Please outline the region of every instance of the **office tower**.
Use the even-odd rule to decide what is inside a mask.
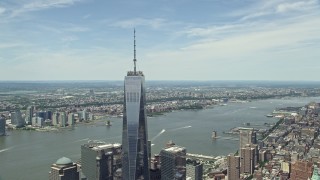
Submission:
[[[44,111],[40,111],[36,113],[36,117],[40,117],[44,119],[46,119],[46,112]]]
[[[312,176],[313,172],[313,164],[312,162],[304,161],[296,161],[292,163],[291,164],[291,168],[290,179],[296,180],[300,180],[306,179],[306,180]]]
[[[12,125],[16,125],[16,127],[23,127],[25,125],[25,121],[22,117],[21,112],[20,110],[16,110],[16,111],[11,113],[11,123]]]
[[[135,38],[135,31],[134,33],[134,71],[130,71],[128,72],[124,82],[124,98],[123,121],[122,144],[123,148],[122,165],[123,180],[133,180],[140,179],[149,180],[150,176],[149,175],[148,144],[147,140],[148,140],[147,128],[146,113],[145,107],[146,101],[145,89],[144,84],[145,79],[143,73],[140,71],[136,71],[136,61]]]
[[[161,164],[161,179],[164,180],[182,180],[186,179],[186,148],[177,146],[171,146],[173,147],[166,148],[162,150],[161,150],[160,154]]]
[[[6,121],[5,119],[0,116],[0,136],[2,136],[6,135],[5,129]]]
[[[193,160],[187,160],[186,169],[186,174],[187,178],[189,178],[191,180],[202,180],[203,178],[203,164],[200,163],[200,162]]]
[[[244,148],[241,149],[241,161],[240,172],[242,173],[253,174],[255,165],[255,160],[254,162],[255,156],[255,152],[256,152],[255,148],[251,147],[248,143]]]
[[[234,156],[234,154],[229,154],[227,158],[227,168],[228,168],[227,170],[228,180],[239,180],[240,178],[240,157],[238,156]]]
[[[252,128],[241,128],[239,129],[240,133],[240,148],[239,146],[240,153],[241,155],[241,148],[243,148],[248,144],[254,144],[257,142],[255,141],[256,137],[254,131],[254,129]]]
[[[43,127],[44,125],[44,119],[40,117],[33,117],[32,120],[32,126]]]
[[[52,164],[51,169],[51,170],[49,173],[49,180],[79,180],[79,173],[77,170],[77,165],[70,160],[69,158],[63,157],[56,161],[56,163]]]
[[[90,142],[81,146],[81,168],[84,175],[90,180],[114,180],[117,173],[121,168],[121,154],[122,150],[121,148],[121,144],[109,144],[98,142]]]
[[[84,121],[89,120],[89,114],[86,110],[85,108],[84,110],[79,112],[78,117],[79,115],[79,120],[83,121],[84,119]]]
[[[50,119],[51,121],[52,117],[52,111],[46,111],[45,119],[44,120]]]
[[[259,152],[258,145],[256,144],[252,144],[250,145],[253,149],[254,148],[255,153],[254,160],[254,164],[257,165],[259,161]]]
[[[69,113],[68,116],[68,124],[69,126],[74,125],[74,121],[75,123],[74,118],[74,114],[73,113]]]
[[[27,123],[27,124],[31,125],[32,123],[33,111],[34,107],[32,106],[28,106],[26,111],[26,115],[25,120]]]
[[[60,112],[60,113],[59,121],[60,127],[65,127],[66,126],[67,118],[66,113],[64,112]]]
[[[52,119],[52,125],[57,126],[59,123],[59,118],[60,114],[56,112],[54,114],[53,112]]]

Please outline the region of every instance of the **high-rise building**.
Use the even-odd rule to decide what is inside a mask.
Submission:
[[[41,117],[33,117],[32,120],[32,126],[43,127],[44,125],[44,119]]]
[[[56,161],[56,163],[52,164],[51,169],[51,170],[49,173],[49,180],[79,180],[79,173],[77,169],[77,165],[70,160],[69,158],[63,157]]]
[[[185,180],[186,178],[186,148],[177,146],[171,146],[173,147],[166,148],[162,150],[161,150],[160,154],[161,164],[161,180]]]
[[[6,135],[5,129],[6,121],[5,119],[0,116],[0,136],[2,136]]]
[[[121,144],[108,144],[100,142],[90,142],[81,146],[81,168],[84,175],[90,180],[114,180],[117,172],[121,169],[121,154],[122,150],[121,148]]]
[[[248,144],[243,148],[241,150],[241,161],[240,172],[243,173],[249,174],[253,174],[255,165],[255,152],[256,152],[255,148],[254,148]]]
[[[46,113],[48,112],[44,111],[40,111],[36,113],[36,117],[40,117],[44,119],[46,119],[46,115],[47,117]]]
[[[60,112],[60,116],[59,121],[60,127],[65,127],[67,122],[67,117],[65,112]]]
[[[23,127],[25,125],[25,121],[22,117],[21,111],[20,110],[16,110],[16,111],[11,113],[11,124],[16,126],[17,127]]]
[[[228,168],[227,170],[228,180],[239,180],[240,178],[240,157],[238,156],[234,156],[234,154],[229,154],[227,157],[227,168]]]
[[[122,144],[123,148],[122,165],[123,180],[133,180],[140,179],[149,180],[150,178],[149,174],[148,145],[148,140],[147,125],[145,105],[146,103],[145,87],[144,85],[145,81],[145,77],[141,71],[136,71],[136,60],[135,37],[135,31],[134,33],[134,71],[130,71],[128,72],[124,82],[124,98],[123,121]]]
[[[83,111],[78,112],[79,121],[85,121],[89,120],[89,114],[86,110],[85,108]]]
[[[203,164],[200,163],[200,162],[193,160],[187,160],[186,169],[186,177],[191,180],[202,180],[203,178]]]
[[[57,126],[59,123],[59,118],[60,114],[58,112],[54,112],[56,113],[53,113],[52,118],[52,125]]]
[[[239,146],[240,153],[241,155],[241,148],[243,148],[248,144],[256,144],[256,136],[253,128],[240,128],[240,135],[239,133],[240,137],[240,148]]]
[[[27,124],[31,125],[32,124],[32,120],[34,107],[32,106],[28,106],[26,111],[26,115],[25,120],[27,123]]]
[[[68,125],[70,126],[74,125],[75,121],[74,118],[74,113],[69,113],[68,116]]]

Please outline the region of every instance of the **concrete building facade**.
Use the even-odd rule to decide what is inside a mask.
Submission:
[[[240,179],[240,157],[238,156],[233,155],[235,154],[229,154],[227,157],[227,168],[228,168],[227,170],[228,180],[236,180]]]

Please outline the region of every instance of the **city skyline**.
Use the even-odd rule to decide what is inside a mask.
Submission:
[[[139,60],[138,70],[143,68],[149,80],[292,80],[296,81],[305,80],[317,81],[316,72],[320,65],[317,60],[320,56],[319,50],[320,21],[319,0],[309,0],[249,1],[208,1],[204,0],[195,2],[190,0],[182,1],[165,1],[155,2],[141,1],[137,2],[125,1],[65,0],[54,1],[50,0],[13,1],[5,0],[0,3],[0,48],[1,52],[0,61],[2,69],[0,73],[0,80],[121,80],[123,72],[130,68],[128,61],[132,59],[131,37],[133,28],[137,29],[138,40],[137,45]]]

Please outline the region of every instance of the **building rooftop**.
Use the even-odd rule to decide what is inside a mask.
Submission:
[[[96,150],[100,149],[104,149],[115,148],[121,147],[121,144],[117,143],[113,144],[104,144],[93,147],[92,149]]]
[[[66,165],[74,163],[72,162],[71,159],[65,157],[61,157],[63,158],[58,159],[55,164],[60,165]]]
[[[135,71],[137,72],[132,71],[128,71],[127,74],[127,76],[144,76],[143,72],[141,71]]]
[[[178,152],[185,151],[185,148],[184,147],[174,146],[172,147],[171,147],[164,149],[165,151],[174,152],[174,153]]]
[[[239,130],[254,130],[254,128],[251,128],[239,127]]]

